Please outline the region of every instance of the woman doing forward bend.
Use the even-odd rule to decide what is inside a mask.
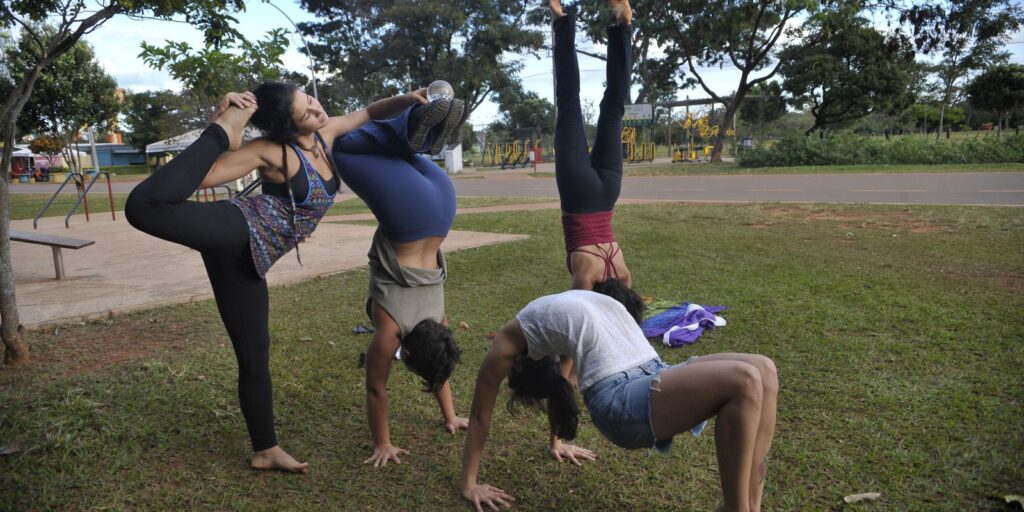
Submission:
[[[306,472],[309,466],[296,460],[279,446],[275,431],[269,358],[269,299],[265,275],[273,263],[311,234],[332,203],[340,184],[328,155],[326,141],[347,133],[373,118],[389,117],[412,104],[426,101],[422,91],[378,101],[363,109],[338,117],[329,117],[318,101],[290,84],[267,81],[252,92],[226,94],[212,122],[194,143],[140,184],[131,192],[125,207],[126,218],[134,227],[156,237],[200,251],[220,314],[231,341],[238,363],[238,395],[253,451],[250,461],[252,468]],[[247,174],[257,168],[264,181],[262,195],[205,203],[187,201],[197,189],[228,183]],[[242,145],[242,133],[249,121],[263,132],[263,137]]]
[[[572,290],[534,300],[497,333],[478,373],[463,457],[461,488],[464,497],[478,509],[509,505],[513,498],[503,490],[477,481],[481,456],[490,427],[493,410],[501,382],[507,377],[514,401],[545,402],[552,436],[551,452],[576,462],[594,457],[588,450],[559,442],[576,437],[579,411],[571,384],[559,373],[555,357],[571,356],[576,360],[575,373],[593,424],[611,442],[625,449],[655,448],[667,453],[675,435],[688,431],[698,435],[707,419],[716,417],[715,440],[724,504],[721,511],[760,511],[765,471],[764,463],[775,429],[778,379],[773,361],[761,355],[725,353],[702,356],[674,366],[666,365],[646,340],[636,321],[617,300],[591,291]]]
[[[415,106],[390,119],[373,121],[335,141],[332,155],[343,181],[369,206],[379,223],[369,253],[370,280],[366,308],[375,328],[366,359],[367,416],[375,451],[363,462],[383,467],[389,462],[401,463],[400,456],[409,451],[392,444],[388,423],[389,400],[386,387],[392,363],[397,353],[406,366],[423,379],[424,389],[434,394],[442,413],[443,423],[450,433],[465,427],[468,421],[456,415],[448,379],[460,356],[445,316],[444,289],[448,269],[440,246],[448,233],[455,215],[455,192],[451,181],[442,169],[420,153],[437,153],[461,126],[463,103],[459,100],[438,100],[428,104]]]

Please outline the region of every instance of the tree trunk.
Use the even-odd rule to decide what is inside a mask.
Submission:
[[[936,141],[940,141],[943,130],[944,118],[944,114],[946,105],[944,101],[940,107],[940,111],[938,125],[937,130]]]
[[[22,331],[17,308],[10,245],[10,203],[6,172],[0,183],[0,323],[0,333],[5,347],[4,362],[12,365],[29,363],[30,359],[29,350],[21,335]],[[2,137],[5,145],[0,160],[0,169],[6,170],[11,161],[14,139],[14,120],[3,123]]]
[[[0,337],[5,345],[4,363],[13,365],[29,363],[30,358],[28,347],[22,337],[22,329],[17,307],[10,243],[10,203],[6,172],[0,183]],[[14,148],[16,121],[28,99],[45,63],[41,64],[37,63],[22,80],[5,103],[0,116],[0,139],[5,143],[0,158],[0,169],[6,170],[10,164]]]
[[[726,135],[729,128],[728,124],[737,110],[737,106],[742,96],[737,92],[733,97],[726,107],[725,112],[718,135],[716,135],[713,146],[711,158],[711,162],[716,163],[722,162],[722,156]]]

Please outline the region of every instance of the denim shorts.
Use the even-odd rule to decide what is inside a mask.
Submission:
[[[658,358],[653,359],[639,366],[605,377],[584,391],[584,401],[594,424],[602,434],[617,446],[628,449],[654,448],[663,453],[668,453],[672,444],[672,438],[656,441],[651,420],[651,398],[652,390],[657,390],[660,382],[659,374],[666,369],[687,365],[697,357],[693,356],[686,361],[670,367]],[[699,435],[706,425],[706,420],[691,429],[691,433],[695,436]]]

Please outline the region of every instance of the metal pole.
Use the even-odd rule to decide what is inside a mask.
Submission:
[[[295,29],[296,33],[300,38],[306,51],[308,57],[310,61],[310,70],[312,82],[313,95],[318,101],[317,84],[315,74],[313,57],[308,47],[308,44],[295,23],[285,12],[268,0],[261,0],[266,4],[271,6],[279,12],[292,24]]]
[[[87,131],[89,138],[89,145],[90,143],[92,161],[95,172],[99,173],[99,169],[97,152],[94,140],[94,132],[92,127],[90,126]]]

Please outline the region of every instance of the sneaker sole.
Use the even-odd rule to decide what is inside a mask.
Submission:
[[[464,112],[464,103],[460,100],[453,100],[440,131],[435,138],[431,150],[432,155],[440,154],[449,141],[453,133],[459,129],[463,123],[462,117]]]
[[[418,124],[408,138],[410,144],[414,149],[418,151],[426,145],[430,134],[434,127],[443,122],[447,117],[452,105],[450,101],[446,100],[439,100],[422,107],[426,110]]]

